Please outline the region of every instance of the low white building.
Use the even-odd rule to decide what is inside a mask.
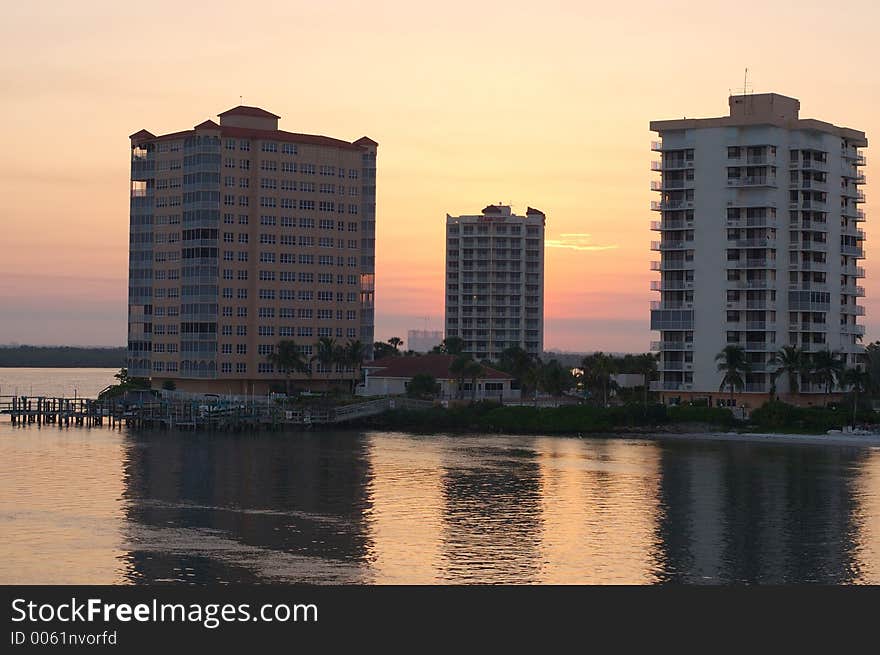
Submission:
[[[472,386],[472,380],[465,378],[460,390],[458,377],[449,371],[457,356],[442,354],[428,354],[420,356],[399,356],[384,358],[367,363],[363,366],[365,381],[358,391],[359,395],[367,396],[406,395],[408,383],[417,375],[424,374],[432,376],[440,386],[439,399],[451,400],[456,398],[484,400],[510,401],[520,399],[520,391],[510,388],[514,378],[508,374],[483,365],[483,373],[476,381],[477,386],[475,395]]]

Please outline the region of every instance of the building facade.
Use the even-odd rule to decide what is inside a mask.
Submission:
[[[421,353],[427,353],[440,344],[444,338],[442,330],[408,330],[407,337],[407,341],[405,345],[405,349]]]
[[[376,142],[364,137],[354,142],[278,130],[278,116],[259,108],[239,106],[219,114],[219,123],[208,120],[189,130],[157,136],[143,129],[131,136],[131,173],[128,373],[151,378],[154,388],[171,379],[181,389],[227,393],[261,393],[285,377],[268,360],[280,340],[295,340],[308,360],[320,337],[373,344],[374,316]],[[354,373],[315,365],[311,377],[317,384]]]
[[[460,337],[464,342],[464,350],[478,359],[497,359],[507,347],[518,346],[537,358],[543,353],[544,251],[545,214],[529,207],[524,217],[513,214],[509,205],[488,205],[479,215],[446,217],[446,282],[445,327],[446,337]]]
[[[511,402],[521,400],[521,390],[512,388],[513,376],[485,365],[477,379],[460,379],[454,371],[456,356],[443,354],[428,354],[420,356],[397,356],[374,360],[364,366],[364,383],[358,390],[359,395],[370,396],[404,395],[411,380],[417,375],[429,375],[435,379],[439,387],[437,398],[443,400],[490,400],[500,402]]]
[[[661,218],[650,226],[661,235],[651,246],[661,257],[650,266],[661,275],[650,287],[661,295],[651,306],[651,327],[661,337],[651,346],[660,353],[660,379],[652,384],[668,403],[717,395],[722,378],[715,357],[727,344],[743,347],[751,368],[738,404],[759,406],[771,392],[774,353],[789,344],[811,352],[827,350],[839,353],[851,367],[862,350],[861,307],[864,248],[863,176],[865,133],[816,120],[799,118],[799,101],[778,94],[731,95],[729,117],[656,121],[649,125],[662,138],[651,146],[662,157],[651,166],[661,177],[650,185],[661,197],[651,205]],[[790,391],[784,375],[776,380],[776,391],[784,395]],[[802,381],[799,391],[808,394],[824,390]]]

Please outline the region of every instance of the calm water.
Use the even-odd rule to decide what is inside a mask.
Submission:
[[[880,449],[506,436],[420,436],[374,432],[299,433],[250,435],[132,434],[104,429],[15,428],[2,416],[0,428],[0,583],[308,582],[325,583],[546,583],[769,582],[880,583]]]

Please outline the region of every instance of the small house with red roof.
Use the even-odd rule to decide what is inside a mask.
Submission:
[[[457,357],[453,355],[443,354],[428,354],[419,356],[394,356],[367,362],[363,365],[365,380],[358,393],[365,396],[406,395],[408,383],[418,374],[426,374],[435,378],[440,386],[440,399],[453,399],[458,398],[482,400],[518,400],[520,396],[519,390],[511,390],[513,377],[509,374],[484,365],[480,377],[476,379],[476,395],[472,386],[474,381],[466,378],[462,381],[451,370]]]

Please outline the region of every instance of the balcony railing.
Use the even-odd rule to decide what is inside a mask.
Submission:
[[[651,201],[651,211],[665,211],[678,210],[690,208],[693,208],[693,201],[682,201],[672,201],[668,202],[658,201]]]
[[[840,248],[841,254],[858,258],[864,258],[864,251],[861,247],[849,245],[841,245]]]
[[[818,170],[823,171],[827,170],[827,161],[820,161],[810,158],[812,159],[806,159],[801,162],[800,168],[807,170]]]
[[[776,248],[776,238],[753,238],[751,239],[740,239],[735,241],[735,246],[742,248]]]
[[[651,251],[659,251],[676,250],[692,248],[694,243],[693,241],[680,241],[665,240],[661,241],[651,241]]]
[[[841,293],[847,295],[852,295],[858,297],[865,297],[865,291],[864,287],[855,285],[843,285],[841,288]]]
[[[689,391],[693,388],[693,383],[673,382],[660,381],[650,381],[650,389],[653,391]]]
[[[658,370],[683,371],[693,371],[693,362],[677,361],[667,361],[658,363]]]
[[[751,280],[744,280],[728,281],[728,284],[738,289],[766,289],[774,286],[775,281],[767,279],[753,279]]]
[[[663,261],[650,261],[650,270],[655,271],[687,270],[694,268],[694,263],[693,259],[685,260],[684,259],[668,260],[664,259]]]
[[[777,186],[776,178],[764,176],[748,176],[750,177],[728,178],[727,183],[728,187],[771,186]]]
[[[865,316],[865,308],[864,306],[849,304],[841,304],[841,313],[854,315],[859,316]]]
[[[676,280],[664,282],[657,280],[650,281],[650,290],[655,291],[676,291],[689,290],[694,288],[694,282],[691,280]]]
[[[852,334],[862,336],[865,334],[865,326],[857,324],[841,324],[840,327],[840,332],[846,334]]]
[[[693,342],[679,341],[651,341],[651,351],[686,351],[684,350],[693,351]]]
[[[651,221],[651,230],[655,231],[693,229],[695,223],[691,220],[676,220],[666,219],[661,221]]]

